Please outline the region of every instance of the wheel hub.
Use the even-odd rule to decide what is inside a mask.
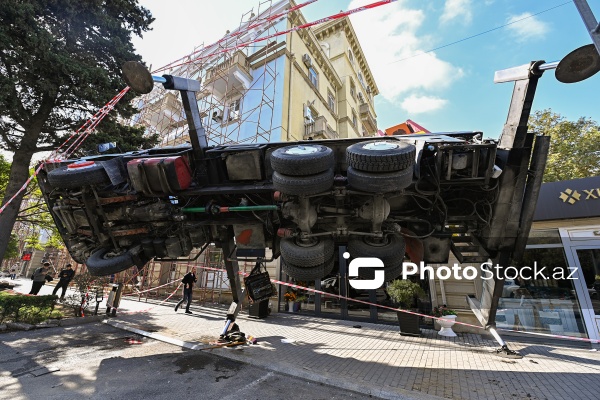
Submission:
[[[367,244],[374,247],[383,247],[389,244],[389,242],[385,237],[383,238],[370,237],[366,237],[362,240]]]
[[[396,143],[388,141],[376,141],[378,142],[373,142],[365,144],[363,147],[364,149],[374,151],[382,151],[395,149],[400,147],[398,143]]]
[[[298,145],[300,146],[295,146],[286,150],[286,154],[296,155],[300,155],[313,154],[318,152],[319,150],[317,147],[313,146],[306,146]]]
[[[311,237],[309,238],[307,238],[296,240],[296,244],[300,247],[313,247],[319,243],[319,240],[315,238]]]

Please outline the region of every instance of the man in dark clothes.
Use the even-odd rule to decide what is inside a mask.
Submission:
[[[62,288],[62,293],[60,299],[62,301],[64,301],[65,294],[68,286],[74,275],[74,272],[70,263],[66,265],[66,268],[61,270],[59,274],[59,281],[54,289],[52,294],[55,296],[59,288]]]
[[[196,271],[196,267],[192,267],[191,271],[189,272],[183,277],[182,282],[184,286],[183,289],[183,297],[179,303],[174,307],[176,312],[183,302],[187,300],[186,309],[185,313],[192,314],[192,313],[189,309],[192,299],[192,289],[195,282],[197,282]]]
[[[31,289],[29,294],[37,295],[42,286],[44,285],[46,280],[50,281],[53,279],[48,274],[50,263],[45,262],[42,267],[36,269],[31,278],[33,280]]]

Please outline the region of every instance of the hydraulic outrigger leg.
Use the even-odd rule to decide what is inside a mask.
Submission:
[[[541,185],[549,148],[549,137],[538,135],[528,130],[528,121],[538,80],[546,70],[556,69],[556,76],[559,81],[567,83],[577,82],[586,79],[598,71],[598,55],[592,46],[585,46],[574,51],[559,62],[547,63],[543,61],[532,62],[522,66],[496,72],[495,83],[514,82],[514,88],[508,115],[498,145],[496,162],[502,173],[499,179],[497,201],[493,210],[493,219],[478,239],[488,253],[495,255],[490,259],[502,275],[504,268],[522,259],[533,219],[534,212]],[[484,281],[481,297],[478,299],[471,295],[467,296],[467,301],[477,318],[501,346],[496,352],[500,356],[512,358],[522,358],[520,354],[509,349],[496,330],[496,313],[505,283],[501,275],[492,280]]]
[[[232,226],[221,230],[221,246],[224,258],[224,262],[232,293],[233,300],[227,312],[227,319],[219,338],[219,342],[231,342],[243,340],[244,334],[239,331],[239,327],[234,323],[239,312],[241,301],[243,297],[240,279],[238,262],[234,260],[232,253],[234,248],[234,236]]]

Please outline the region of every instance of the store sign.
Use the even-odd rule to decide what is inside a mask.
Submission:
[[[22,260],[25,261],[30,261],[32,256],[32,254],[30,253],[24,253],[22,256]]]
[[[582,189],[583,194],[577,190],[573,190],[568,188],[561,192],[559,197],[563,203],[567,203],[572,205],[581,200],[594,200],[600,198],[600,188],[588,189]]]
[[[600,176],[594,177],[563,181],[543,183],[540,190],[538,198],[534,217],[534,221],[568,219],[581,218],[600,217]]]

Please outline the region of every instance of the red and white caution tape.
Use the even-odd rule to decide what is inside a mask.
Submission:
[[[274,279],[269,279],[274,283],[285,286],[310,292],[354,302],[360,303],[385,309],[419,316],[429,318],[436,320],[449,320],[442,317],[436,317],[416,312],[369,302],[351,298],[314,289],[305,287],[287,282],[281,281]],[[502,331],[536,335],[540,336],[564,339],[582,341],[594,343],[600,343],[600,341],[593,339],[581,338],[561,335],[547,334],[534,332],[522,331],[508,329],[496,328],[497,331]],[[456,324],[470,327],[478,329],[485,330],[483,327],[463,322],[451,320]],[[198,268],[216,271],[225,271],[222,269],[203,266],[198,266]],[[240,271],[239,274],[246,276],[250,274]]]
[[[81,145],[84,141],[95,129],[102,120],[115,106],[128,91],[130,87],[127,87],[122,90],[93,116],[89,119],[78,129],[72,134],[55,150],[51,154],[44,162],[40,163],[33,173],[13,196],[4,204],[0,208],[0,214],[4,211],[9,204],[21,193],[26,190],[27,187],[34,177],[36,177],[47,161],[59,161],[72,155]],[[57,158],[61,149],[74,137],[77,137],[65,151],[64,157]]]
[[[307,28],[326,22],[343,18],[349,15],[398,1],[399,0],[383,0],[350,10],[342,12],[304,24],[263,37],[258,38],[230,47],[205,55],[177,64],[168,66],[171,68],[184,65],[202,60],[203,59],[243,48],[259,42],[268,40],[276,37]]]
[[[165,286],[171,285],[174,283],[181,281],[184,278],[180,278],[180,279],[172,281],[162,285],[156,287],[150,288],[146,290],[133,292],[125,294],[123,295],[126,296],[136,296],[140,294],[148,292],[161,288]]]
[[[122,311],[118,313],[122,314],[134,314],[147,312],[161,305],[169,300],[179,289],[181,285],[181,281],[176,289],[166,298],[160,302],[152,306],[142,310],[132,311]],[[152,290],[157,288],[152,288],[154,289],[149,289]]]
[[[239,30],[226,35],[221,39],[214,43],[203,47],[199,50],[193,52],[183,57],[173,61],[166,65],[152,72],[157,73],[184,64],[175,64],[186,59],[189,59],[193,56],[207,49],[215,46],[223,42],[244,34],[251,30],[262,26],[266,22],[271,22],[308,5],[314,3],[319,0],[311,0],[297,5],[280,13],[253,21],[252,24]]]
[[[434,317],[430,315],[422,314],[417,312],[386,306],[380,304],[372,303],[339,295],[325,292],[323,291],[302,286],[287,282],[281,281],[274,279],[269,279],[274,283],[285,286],[327,296],[364,304],[399,312],[416,315],[438,320],[445,319],[441,317]],[[457,324],[476,328],[483,329],[481,326],[474,325],[462,322],[454,321]],[[203,266],[197,266],[197,268],[216,271],[224,271],[226,270]],[[245,276],[250,274],[240,271],[239,274]]]
[[[398,0],[383,0],[350,10],[338,13],[318,20],[294,27],[274,34],[259,38],[231,47],[227,48],[178,64],[170,64],[156,71],[156,72],[198,61],[199,60],[241,48],[247,47],[253,44],[296,31],[308,28],[322,23],[334,20],[369,9],[396,2]],[[60,149],[64,146],[73,138],[75,138],[74,142],[66,149],[64,158],[70,157],[81,145],[86,138],[94,131],[96,127],[102,120],[114,107],[118,102],[128,91],[130,87],[126,87],[70,136],[48,159],[56,158]],[[31,181],[39,172],[43,165],[42,163],[19,190],[0,208],[0,214],[4,211],[7,206],[24,190]],[[272,21],[285,15],[317,1],[318,0],[311,0],[291,8],[281,13],[268,17],[266,21]],[[262,25],[262,23],[255,23],[245,28],[244,32],[236,32],[220,40],[211,46],[218,44],[232,37],[237,36],[251,29]],[[189,55],[183,58],[190,57]]]

